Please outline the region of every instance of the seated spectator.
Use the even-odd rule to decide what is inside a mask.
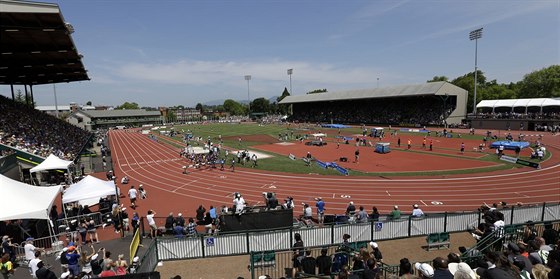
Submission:
[[[374,206],[372,209],[372,213],[369,215],[372,221],[378,221],[379,219],[380,214],[377,208],[377,207]]]
[[[188,236],[193,237],[195,237],[197,235],[197,231],[196,228],[197,224],[195,222],[193,218],[189,218],[189,222],[186,229]]]
[[[432,277],[439,279],[453,279],[453,274],[449,271],[448,267],[448,263],[447,260],[441,257],[437,257],[433,260],[434,276]]]
[[[420,209],[418,204],[414,204],[413,206],[412,217],[423,217],[424,215],[423,211]]]
[[[394,208],[389,215],[389,218],[393,220],[397,220],[400,219],[401,215],[401,211],[400,211],[398,206],[396,205],[395,204]]]
[[[166,219],[165,224],[165,228],[167,233],[171,234],[175,225],[175,219],[173,215],[173,212],[170,212]]]
[[[415,265],[415,267],[418,272],[418,276],[423,279],[431,279],[434,275],[434,271],[433,267],[426,263],[421,263],[417,262]]]
[[[366,211],[365,211],[363,206],[360,206],[359,208],[360,210],[355,214],[356,222],[359,223],[366,223],[368,220],[368,215]]]
[[[182,213],[179,213],[177,217],[176,216],[174,223],[178,226],[184,227],[185,225],[185,220],[182,216]]]

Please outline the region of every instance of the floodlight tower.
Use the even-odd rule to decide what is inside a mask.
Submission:
[[[479,28],[479,29],[474,30],[469,33],[469,37],[470,41],[475,40],[475,63],[474,84],[474,89],[473,108],[473,115],[477,116],[476,115],[477,109],[476,111],[477,91],[477,45],[478,39],[482,38],[483,28]]]
[[[288,76],[289,74],[290,88],[290,94],[293,95],[292,88],[292,78],[291,78],[293,71],[293,69],[288,69],[287,72]]]
[[[248,94],[248,114],[250,120],[250,88],[249,83],[251,79],[251,75],[245,75],[244,78],[247,82]]]

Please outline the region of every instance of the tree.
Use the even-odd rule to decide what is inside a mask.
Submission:
[[[464,75],[460,77],[458,77],[450,82],[455,85],[468,91],[467,111],[469,112],[473,110],[474,88],[474,71]],[[484,90],[484,86],[486,82],[486,78],[483,72],[477,69],[477,100],[481,100],[480,96],[483,95],[482,91]]]
[[[278,104],[277,107],[278,111],[277,112],[284,115],[288,114],[290,105],[284,104]],[[276,103],[278,103],[284,99],[285,97],[290,96],[290,94],[286,87],[285,88],[282,94],[282,95],[277,98]]]
[[[223,109],[226,113],[227,112],[232,115],[242,115],[246,114],[246,111],[243,105],[236,101],[231,99],[228,99],[224,101],[223,105]]]
[[[175,112],[172,110],[168,110],[167,113],[167,122],[176,122],[177,120],[177,118]]]
[[[449,80],[448,77],[444,76],[435,76],[431,79],[433,80],[429,80],[426,82],[434,82],[445,81],[447,82]]]
[[[306,93],[306,94],[310,94],[323,93],[327,92],[327,89],[315,89],[317,90],[313,90]]]
[[[256,99],[251,102],[251,110],[252,112],[261,113],[268,113],[270,110],[270,101],[267,99],[261,97]]]
[[[88,101],[86,104],[87,106],[91,106],[92,105],[92,101]]]
[[[25,104],[25,98],[21,90],[19,88],[16,92],[15,97],[14,95],[15,99],[14,101],[18,103]]]
[[[518,98],[553,98],[560,97],[560,65],[553,65],[548,67],[525,75],[523,79],[520,83],[520,87],[519,91]]]
[[[197,103],[197,105],[195,107],[196,110],[200,111],[201,114],[203,114],[204,110],[204,108],[202,104],[201,103]]]
[[[115,108],[116,109],[124,109],[126,110],[139,109],[139,105],[138,104],[134,102],[130,103],[128,102],[126,102],[121,105]]]

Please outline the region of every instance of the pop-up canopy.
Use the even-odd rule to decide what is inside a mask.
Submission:
[[[86,201],[111,195],[116,195],[116,190],[115,185],[113,181],[105,181],[89,175],[77,183],[71,185],[64,193],[62,200],[63,203],[68,203],[78,201]]]
[[[49,170],[60,170],[62,169],[67,170],[69,166],[73,164],[73,163],[74,162],[70,161],[63,160],[52,154],[51,154],[40,164],[30,169],[31,174],[32,173]]]
[[[23,219],[49,219],[49,211],[55,199],[60,192],[61,186],[42,187],[34,186],[14,180],[0,174],[0,189],[4,198],[0,205],[0,221]]]

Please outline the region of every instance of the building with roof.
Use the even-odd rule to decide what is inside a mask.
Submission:
[[[428,125],[457,124],[466,118],[466,105],[468,93],[467,91],[450,83],[442,81],[422,84],[395,86],[383,88],[368,89],[318,93],[285,97],[279,104],[292,104],[293,120],[299,120],[317,122],[330,122],[356,124],[356,123],[379,124],[415,125]],[[431,117],[425,117],[428,111]],[[389,112],[390,116],[381,116]]]
[[[51,105],[39,106],[35,106],[35,109],[51,115],[55,116],[63,114],[69,114],[79,109],[86,111],[89,110],[96,110],[96,107],[94,106],[83,105],[79,105],[75,103],[71,103],[68,105]]]
[[[81,128],[91,131],[100,128],[108,128],[120,126],[133,127],[137,127],[148,124],[158,125],[162,123],[162,119],[160,111],[148,111],[144,109],[136,109],[132,110],[78,110],[74,112],[68,117],[67,121],[72,124]]]

